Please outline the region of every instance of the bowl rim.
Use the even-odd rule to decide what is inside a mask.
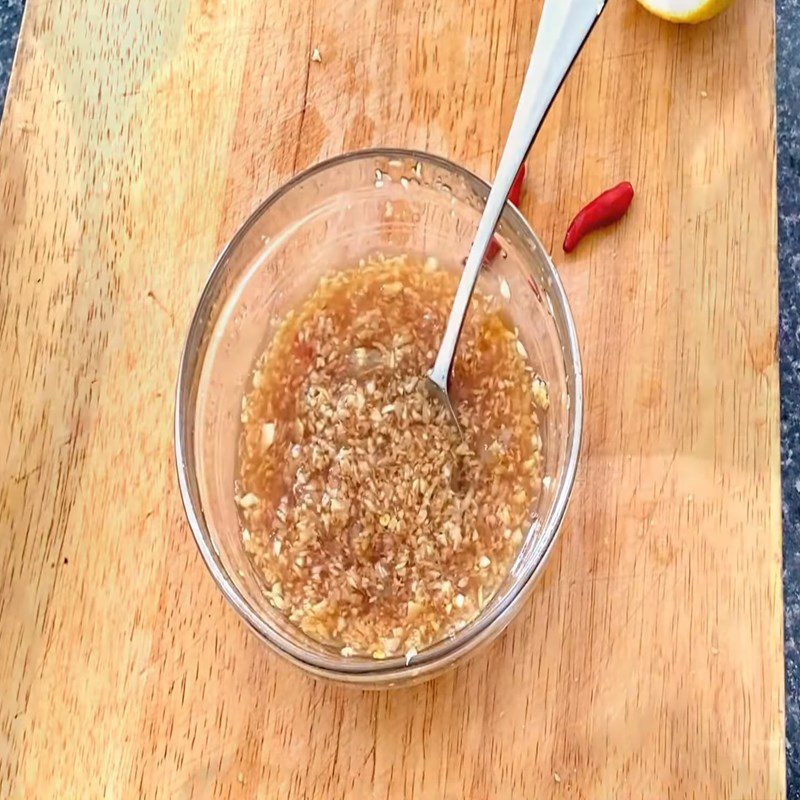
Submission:
[[[174,448],[178,481],[185,514],[203,561],[223,595],[257,637],[284,658],[316,676],[363,684],[387,684],[406,679],[424,679],[452,664],[461,656],[471,653],[506,627],[521,606],[547,562],[559,535],[574,485],[582,438],[583,416],[583,376],[576,328],[565,290],[553,259],[525,218],[512,203],[507,203],[504,213],[509,214],[540,251],[550,278],[550,291],[562,314],[567,337],[560,345],[568,350],[573,367],[570,371],[574,386],[568,409],[573,431],[572,443],[567,452],[564,473],[550,513],[540,530],[544,545],[537,560],[523,569],[502,601],[484,617],[480,615],[456,637],[445,639],[422,651],[410,663],[402,656],[381,660],[353,659],[332,667],[321,662],[317,655],[291,642],[277,629],[267,624],[236,587],[217,555],[210,535],[204,532],[202,504],[192,489],[189,463],[194,467],[194,418],[197,402],[190,403],[195,376],[201,371],[205,355],[200,353],[208,318],[207,312],[217,300],[217,292],[230,256],[260,217],[282,197],[313,176],[352,161],[381,159],[407,159],[430,163],[460,176],[482,193],[488,193],[490,185],[470,170],[443,157],[414,149],[378,147],[344,153],[319,162],[296,174],[274,191],[253,210],[219,253],[206,279],[193,313],[181,354],[175,398],[174,429]]]

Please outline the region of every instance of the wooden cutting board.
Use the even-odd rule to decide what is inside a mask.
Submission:
[[[533,149],[523,211],[557,257],[581,335],[587,386],[585,442],[577,487],[560,544],[531,600],[504,636],[467,666],[416,689],[368,694],[311,681],[249,637],[206,573],[183,518],[172,457],[173,393],[179,354],[195,300],[217,251],[256,204],[298,170],[325,157],[369,145],[404,145],[443,154],[491,177],[531,49],[542,0],[152,0],[148,2],[28,0],[0,143],[0,797],[497,798],[779,798],[785,794],[778,405],[773,3],[742,0],[717,20],[696,28],[661,23],[630,0],[611,0]],[[632,180],[638,193],[629,217],[565,257],[558,246],[570,217],[588,199],[623,178]]]

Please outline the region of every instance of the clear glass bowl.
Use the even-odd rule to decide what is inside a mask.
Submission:
[[[441,158],[417,152],[382,149],[353,153],[324,162],[293,178],[269,198],[251,216],[220,255],[205,285],[189,330],[180,367],[175,414],[175,443],[178,477],[187,517],[202,557],[223,594],[258,637],[284,657],[315,675],[364,686],[389,686],[426,679],[463,660],[502,631],[521,607],[554,544],[564,517],[578,462],[582,417],[582,376],[575,328],[560,277],[542,245],[518,211],[507,204],[497,234],[503,251],[481,278],[482,290],[501,296],[501,279],[507,281],[507,308],[534,365],[549,384],[551,405],[542,422],[546,480],[534,520],[507,578],[476,620],[451,637],[419,653],[407,664],[404,656],[382,660],[344,656],[313,640],[282,617],[263,597],[259,582],[243,548],[234,495],[241,401],[253,365],[282,315],[310,292],[323,273],[354,265],[368,254],[434,256],[445,267],[460,270],[488,193],[487,184],[463,168]]]

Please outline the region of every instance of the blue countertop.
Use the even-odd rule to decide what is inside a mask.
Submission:
[[[789,800],[800,800],[800,223],[800,68],[800,0],[776,0],[777,17],[778,178],[779,228],[781,393],[782,397],[781,424],[783,476],[784,576],[787,742],[787,779]],[[0,0],[0,110],[4,102],[23,8],[24,0]]]
[[[24,0],[0,0],[0,117],[3,109],[21,18]]]
[[[776,0],[777,16],[777,110],[780,304],[779,329],[781,368],[781,424],[783,483],[783,536],[785,631],[787,761],[788,797],[792,800],[800,800],[800,224],[800,68],[800,0]]]

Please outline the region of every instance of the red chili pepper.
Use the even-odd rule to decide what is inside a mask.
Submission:
[[[518,207],[520,201],[522,189],[526,172],[526,165],[523,163],[520,167],[515,177],[509,192],[508,200]]]
[[[306,342],[302,342],[296,337],[293,343],[293,352],[298,361],[305,365],[309,364],[313,361],[315,353],[313,347]]]
[[[526,167],[523,162],[515,177],[508,195],[508,200],[516,206],[519,207],[522,189],[526,172]],[[494,236],[488,245],[484,258],[484,262],[488,264],[493,261],[501,250],[501,246]]]
[[[612,224],[622,218],[628,210],[634,195],[633,186],[628,182],[623,182],[604,192],[584,207],[576,216],[571,223],[567,231],[563,246],[565,252],[570,253],[577,245],[583,237],[599,228]]]

